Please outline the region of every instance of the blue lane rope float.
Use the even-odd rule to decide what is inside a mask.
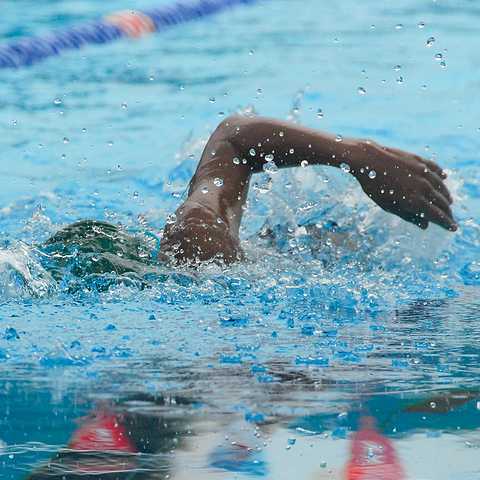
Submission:
[[[122,38],[137,38],[160,31],[168,27],[199,19],[240,4],[250,4],[258,0],[197,0],[192,2],[183,2],[160,8],[153,8],[147,11],[137,11],[127,10],[110,14],[97,21],[93,21],[42,36],[34,36],[21,39],[0,47],[0,68],[17,68],[31,65],[49,57],[57,55],[64,51],[77,49],[90,44],[102,44],[109,43]]]

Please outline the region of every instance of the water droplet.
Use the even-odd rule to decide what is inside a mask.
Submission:
[[[177,216],[175,214],[171,214],[166,217],[167,224],[172,224],[176,222],[177,220]]]
[[[39,148],[42,148],[42,144],[39,144]]]
[[[345,163],[341,163],[340,166],[340,168],[344,171],[348,173],[349,171],[350,173],[350,167],[349,165]]]
[[[419,22],[418,25],[419,28],[423,28],[425,27],[425,23],[423,22]]]
[[[13,125],[17,125],[17,120],[13,119],[12,122]]]
[[[249,52],[249,55],[253,55],[253,51],[251,49]]]
[[[93,255],[92,253],[91,260],[94,262],[98,262],[99,260],[99,255],[95,253]]]
[[[154,79],[153,75],[152,77],[151,75],[149,78],[150,81],[153,81]]]
[[[245,164],[249,163],[246,161],[248,160],[244,158],[243,160],[242,158],[242,163]]]
[[[434,409],[436,408],[436,403],[435,402],[431,402],[430,405],[431,408]]]
[[[122,109],[126,109],[127,108],[127,104],[126,103],[122,103],[121,106]]]
[[[56,98],[54,101],[55,106],[56,105],[60,105],[62,103],[60,99]]]
[[[66,137],[63,138],[63,143],[66,144],[69,142],[69,139]]]
[[[326,184],[327,183],[330,181],[330,177],[329,179],[328,175],[324,174],[323,176],[323,180]]]
[[[403,82],[403,79],[400,75],[397,79],[397,83],[400,84]]]
[[[278,168],[276,164],[272,161],[263,165],[263,169],[265,173],[270,174],[272,175],[277,173],[278,172]]]
[[[83,133],[86,133],[86,128],[84,128],[82,129]]]
[[[322,118],[324,115],[323,111],[321,110],[323,109],[319,109],[318,108],[317,113],[318,118]]]
[[[394,69],[396,70],[394,71],[398,71],[402,68],[401,67],[400,65],[396,65]]]
[[[430,47],[434,44],[435,40],[435,38],[433,37],[429,37],[427,40],[427,46]]]
[[[109,141],[108,144],[109,146],[113,146],[113,142],[111,141]]]
[[[216,177],[214,180],[214,185],[218,187],[222,186],[224,182],[223,183],[223,179]]]
[[[66,159],[66,155],[64,154],[63,153],[61,157],[64,161]]]
[[[280,131],[282,132],[279,132],[279,136],[282,137],[284,136],[284,132]]]
[[[117,168],[120,172],[122,168],[121,165],[118,165]]]
[[[342,136],[338,134],[336,134],[335,137],[335,141],[338,142],[342,141]]]
[[[233,163],[238,165],[239,163],[240,165],[240,160],[237,158],[233,158]]]
[[[369,178],[374,179],[376,176],[376,172],[372,170],[371,172],[370,170],[369,177]]]
[[[398,24],[394,27],[397,29],[402,29],[403,27],[403,25],[402,24]]]
[[[209,191],[208,187],[204,186],[201,191],[202,191],[203,194],[205,194],[209,192]]]
[[[256,154],[256,153],[255,149],[251,148],[249,152],[251,156],[255,156]]]
[[[211,104],[215,103],[215,99],[216,98],[212,97],[209,99],[210,103],[213,103]]]
[[[268,162],[270,162],[274,160],[274,158],[273,154],[269,154],[265,155],[265,160]]]
[[[257,92],[257,94],[261,94],[262,93],[261,89],[258,89]]]
[[[292,147],[289,151],[290,154],[294,154],[294,152],[295,152],[293,148]]]
[[[358,87],[358,91],[360,94],[364,94],[366,93],[366,89],[363,87]]]
[[[218,113],[219,118],[220,117],[221,117],[225,116],[225,112],[221,111]]]
[[[310,164],[309,163],[307,160],[302,160],[301,165],[301,167],[305,168],[306,167]]]
[[[137,191],[134,191],[133,197],[134,199],[138,198],[139,195]]]
[[[443,58],[443,55],[439,53],[438,52],[435,56],[435,58],[438,62],[439,61]]]
[[[326,468],[327,464],[327,463],[326,461],[322,461],[320,464],[321,469],[322,468]]]

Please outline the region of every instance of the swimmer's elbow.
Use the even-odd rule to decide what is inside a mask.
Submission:
[[[225,141],[233,143],[235,138],[242,129],[242,128],[251,124],[252,122],[252,118],[247,116],[237,115],[231,115],[225,119],[218,125],[216,129],[212,135],[212,139],[219,141]]]

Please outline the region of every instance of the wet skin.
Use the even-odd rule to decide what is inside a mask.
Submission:
[[[365,193],[384,210],[424,229],[432,222],[448,230],[455,231],[457,227],[450,206],[453,200],[444,182],[447,176],[440,166],[433,161],[399,149],[382,146],[372,140],[338,136],[285,121],[264,117],[232,116],[221,122],[209,140],[189,186],[188,197],[176,211],[177,221],[166,226],[157,260],[176,264],[194,264],[215,259],[230,263],[242,258],[243,253],[240,244],[238,234],[242,216],[242,208],[246,201],[252,174],[261,172],[265,163],[273,160],[278,168],[297,167],[306,161],[310,165],[328,165],[344,169],[357,179]]]

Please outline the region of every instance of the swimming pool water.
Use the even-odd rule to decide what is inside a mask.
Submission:
[[[199,22],[178,26],[146,38],[78,50],[25,69],[0,71],[0,120],[3,130],[0,164],[0,396],[0,467],[4,478],[21,479],[45,463],[60,478],[79,478],[79,471],[97,478],[343,478],[359,418],[374,415],[380,431],[394,444],[407,478],[478,478],[479,325],[478,320],[480,271],[478,253],[479,212],[478,34],[479,7],[473,2],[407,1],[397,4],[271,0],[230,10]],[[459,231],[452,234],[432,225],[426,232],[379,211],[344,172],[310,167],[256,178],[244,216],[242,238],[249,262],[224,269],[213,265],[196,272],[146,267],[142,274],[147,285],[131,282],[100,288],[113,279],[85,278],[72,290],[68,277],[58,285],[44,269],[37,244],[76,219],[94,218],[159,232],[180,201],[210,132],[228,114],[251,109],[262,115],[284,118],[343,135],[368,136],[381,143],[434,157],[448,172]],[[3,42],[18,36],[40,34],[126,8],[148,9],[150,2],[5,1],[0,4]],[[124,430],[132,451],[78,453],[74,439],[86,431],[109,431],[109,422]],[[54,457],[68,443],[73,452]]]

